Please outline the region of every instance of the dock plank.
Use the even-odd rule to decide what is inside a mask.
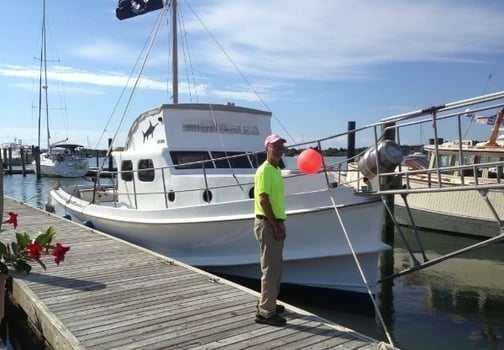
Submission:
[[[16,232],[30,232],[35,234],[51,225],[56,229],[56,241],[71,247],[64,262],[56,267],[49,259],[45,260],[47,271],[36,265],[29,275],[16,275],[12,284],[11,298],[20,305],[53,349],[209,349],[328,349],[377,349],[380,342],[348,329],[329,322],[294,306],[285,304],[288,323],[283,327],[274,327],[254,323],[255,306],[260,294],[242,286],[97,231],[24,204],[4,196],[4,210],[18,213],[19,226]],[[12,229],[2,233],[2,241],[13,240]]]

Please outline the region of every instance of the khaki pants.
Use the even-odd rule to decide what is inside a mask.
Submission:
[[[262,276],[261,279],[261,296],[258,307],[258,311],[260,315],[267,318],[275,314],[276,302],[280,289],[283,259],[282,254],[283,250],[284,240],[277,240],[275,237],[273,227],[267,219],[260,219],[256,218],[254,224],[254,232],[260,248],[260,260]]]

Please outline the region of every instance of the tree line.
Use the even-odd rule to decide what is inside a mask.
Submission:
[[[334,148],[330,147],[322,150],[321,153],[325,156],[331,156],[342,157],[347,156],[348,152],[346,148],[341,147],[339,148]],[[423,152],[423,145],[401,145],[404,154],[410,154],[414,152]],[[300,154],[304,149],[288,148],[284,151],[285,156],[290,156],[292,157]],[[370,147],[361,147],[359,148],[355,148],[355,154],[359,154],[363,152]]]

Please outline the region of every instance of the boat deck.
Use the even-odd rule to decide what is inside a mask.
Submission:
[[[56,230],[56,241],[71,247],[62,265],[56,266],[47,256],[47,271],[36,265],[30,274],[17,276],[13,279],[11,297],[26,313],[30,321],[53,349],[219,349],[323,349],[378,349],[379,342],[344,327],[334,324],[304,310],[285,304],[288,323],[282,328],[254,323],[255,306],[260,296],[257,292],[102,233],[16,201],[4,196],[4,213],[12,211],[18,214],[18,232],[36,233],[52,225]],[[1,234],[4,241],[14,238],[12,227]]]

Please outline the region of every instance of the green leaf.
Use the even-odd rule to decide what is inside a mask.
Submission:
[[[56,232],[52,226],[49,226],[45,233],[43,233],[37,236],[38,237],[34,240],[41,246],[47,248],[51,242]]]
[[[24,232],[25,233],[16,233],[16,240],[19,246],[19,249],[23,250],[24,249],[27,247],[31,240],[31,239],[28,233]]]

